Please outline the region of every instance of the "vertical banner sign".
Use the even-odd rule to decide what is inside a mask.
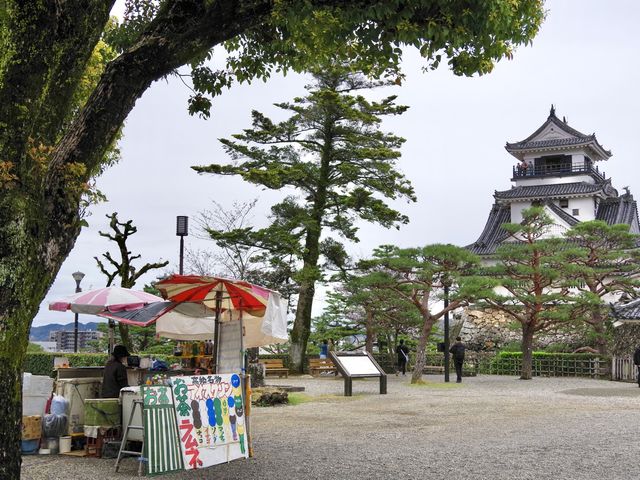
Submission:
[[[147,459],[147,473],[151,475],[183,470],[183,458],[178,439],[178,432],[176,424],[176,417],[171,387],[165,386],[141,386],[141,394],[143,402],[144,448],[143,456]]]
[[[243,399],[239,374],[231,374],[175,377],[172,379],[176,417],[185,470],[202,468],[240,458],[248,458]]]
[[[240,322],[235,321],[233,322],[224,322],[220,323],[219,351],[218,353],[219,357],[217,374],[226,373],[241,372],[242,366],[240,352],[241,338]]]

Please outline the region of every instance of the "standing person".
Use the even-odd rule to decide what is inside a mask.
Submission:
[[[463,364],[465,356],[465,345],[461,342],[461,337],[457,336],[454,345],[450,348],[450,352],[453,356],[454,364],[456,372],[457,378],[456,382],[461,384],[462,380],[462,372]]]
[[[408,347],[404,344],[404,340],[400,340],[399,344],[396,349],[398,368],[399,372],[401,370],[403,375],[407,374],[406,373],[406,368],[408,363],[409,357],[409,351]]]
[[[121,345],[116,345],[109,360],[106,365],[104,370],[101,394],[102,398],[119,398],[121,389],[128,386],[127,373],[126,368],[123,364],[123,362],[129,354],[125,346]]]
[[[328,358],[329,347],[327,339],[324,339],[323,342],[320,347],[320,353],[319,357],[320,359],[324,359]]]
[[[640,388],[640,346],[635,350],[633,360],[634,358],[634,364],[636,365],[637,369],[637,378],[639,386]]]

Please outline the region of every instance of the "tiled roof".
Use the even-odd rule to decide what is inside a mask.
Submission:
[[[495,192],[494,197],[498,200],[505,199],[522,199],[527,198],[536,199],[540,199],[548,197],[558,197],[576,195],[587,195],[603,191],[604,184],[593,184],[585,182],[575,182],[573,183],[568,183],[544,185],[539,185],[521,186],[515,187],[509,190]]]
[[[607,159],[611,156],[611,152],[603,148],[597,140],[595,134],[586,135],[572,128],[564,121],[559,119],[555,114],[555,109],[552,107],[549,117],[537,130],[524,140],[512,143],[507,143],[505,147],[508,152],[520,158],[521,154],[516,153],[525,150],[533,150],[569,146],[592,144],[592,148],[596,154],[603,159]],[[551,123],[559,130],[571,135],[571,138],[564,138],[535,141],[532,140],[543,132]]]
[[[628,194],[624,194],[618,197],[605,199],[601,201],[598,207],[596,219],[605,221],[608,225],[621,224],[628,224],[634,226],[639,225],[637,204],[632,195]],[[640,233],[636,227],[632,233]],[[633,220],[636,220],[635,225]]]
[[[572,146],[586,144],[596,140],[594,135],[582,138],[563,138],[534,141],[523,143],[521,142],[513,144],[507,144],[509,150],[517,150],[545,148],[553,147]]]
[[[640,299],[636,299],[624,304],[618,304],[612,305],[612,310],[615,318],[625,320],[640,320]]]
[[[477,255],[491,255],[502,242],[508,238],[508,233],[502,228],[502,224],[511,222],[510,205],[495,203],[491,210],[483,231],[476,242],[465,247]],[[637,205],[631,194],[624,194],[618,197],[601,200],[595,219],[605,221],[609,224],[630,224],[632,233],[640,234]],[[580,221],[566,212],[551,201],[546,201],[545,205],[571,226],[576,225]]]
[[[511,221],[510,205],[502,205],[495,203],[492,207],[489,216],[482,233],[476,242],[465,247],[474,253],[480,255],[488,255],[494,253],[497,246],[508,237],[508,233],[502,228],[502,225]]]

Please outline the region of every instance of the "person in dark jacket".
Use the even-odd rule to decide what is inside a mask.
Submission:
[[[450,352],[453,356],[454,364],[456,371],[457,379],[457,383],[462,383],[462,371],[465,355],[465,345],[461,342],[461,337],[457,337],[454,345],[450,348]]]
[[[396,349],[398,369],[399,372],[401,370],[403,375],[407,374],[406,373],[406,369],[409,358],[409,351],[408,347],[404,344],[404,340],[400,340],[398,345]]]
[[[122,362],[130,355],[124,345],[116,345],[109,360],[106,365],[104,370],[101,394],[102,398],[119,398],[121,389],[128,386],[127,373],[126,368]]]
[[[634,358],[634,364],[636,365],[637,369],[637,378],[639,386],[640,388],[640,347],[639,347],[635,350],[633,360]]]

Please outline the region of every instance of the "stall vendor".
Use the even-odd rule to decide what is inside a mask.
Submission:
[[[119,398],[121,389],[128,386],[127,373],[126,367],[121,363],[130,355],[124,345],[116,345],[114,348],[111,356],[105,367],[103,377],[101,394],[102,398]]]

